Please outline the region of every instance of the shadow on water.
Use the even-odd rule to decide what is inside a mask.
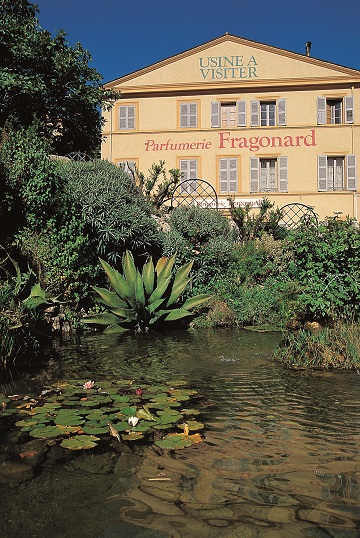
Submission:
[[[173,379],[184,380],[204,396],[201,419],[206,425],[204,442],[181,451],[161,453],[153,447],[134,448],[131,454],[122,454],[113,462],[114,454],[84,454],[71,461],[56,459],[46,464],[39,475],[15,487],[4,484],[2,494],[2,535],[8,537],[67,537],[92,535],[100,538],[127,537],[141,538],[264,537],[360,537],[360,459],[359,452],[360,430],[359,406],[360,376],[351,372],[305,373],[285,370],[270,359],[280,335],[230,330],[205,332],[185,332],[165,335],[115,337],[89,336],[65,343],[58,348],[58,360],[49,362],[34,380],[27,378],[16,383],[44,383],[69,377],[101,380],[118,376],[153,382],[169,382]]]

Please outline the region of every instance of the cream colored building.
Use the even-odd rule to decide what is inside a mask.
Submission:
[[[338,212],[358,219],[360,211],[356,156],[360,154],[360,71],[312,58],[307,47],[303,55],[227,34],[216,39],[108,83],[106,87],[121,91],[121,97],[110,112],[103,112],[106,122],[103,133],[102,158],[130,167],[135,166],[146,174],[152,164],[164,159],[167,170],[179,167],[188,183],[182,185],[182,195],[196,191],[198,178],[208,181],[216,190],[220,207],[228,207],[228,195],[234,196],[236,204],[250,203],[254,206],[265,195],[279,207],[294,202],[312,206],[321,219]]]

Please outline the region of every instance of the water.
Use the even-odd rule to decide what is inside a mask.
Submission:
[[[122,454],[82,454],[70,461],[53,449],[51,458],[45,461],[38,476],[15,487],[0,483],[1,517],[0,531],[4,537],[99,537],[156,538],[315,537],[360,538],[360,412],[360,376],[355,372],[292,372],[284,369],[270,359],[280,335],[225,330],[199,333],[174,333],[167,336],[112,338],[97,335],[60,346],[58,360],[50,362],[34,380],[28,376],[17,384],[23,388],[70,376],[99,380],[118,376],[157,382],[184,379],[203,396],[202,421],[206,423],[205,442],[174,453],[160,452],[151,447]]]

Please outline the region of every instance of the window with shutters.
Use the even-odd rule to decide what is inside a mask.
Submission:
[[[188,103],[180,103],[180,128],[198,128],[198,104],[194,102],[190,102]]]
[[[317,97],[317,122],[319,125],[326,124],[339,124],[354,123],[354,100],[352,96],[347,96],[343,98],[333,98]]]
[[[356,159],[355,155],[347,155],[346,157],[342,156],[331,157],[327,156],[318,156],[318,191],[333,191],[356,190]]]
[[[267,101],[257,100],[253,100],[250,102],[251,126],[282,126],[286,125],[286,99],[280,99],[276,100],[271,100]]]
[[[179,166],[182,176],[180,186],[180,190],[181,194],[189,194],[193,193],[197,191],[198,167],[198,159],[181,159],[179,162]]]
[[[264,158],[250,157],[250,192],[288,192],[288,158],[284,156],[277,158]]]
[[[240,100],[236,102],[213,102],[211,105],[211,125],[213,128],[242,127],[246,127],[246,101]]]
[[[124,106],[119,106],[119,130],[135,130],[135,119],[136,109],[135,105],[122,105]]]
[[[220,189],[220,193],[225,193],[234,194],[238,192],[238,158],[219,158],[219,171],[220,179],[219,177]]]

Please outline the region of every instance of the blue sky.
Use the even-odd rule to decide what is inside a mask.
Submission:
[[[235,0],[151,0],[33,0],[39,7],[38,19],[41,27],[53,33],[62,28],[68,35],[68,41],[72,46],[77,40],[89,51],[93,59],[92,64],[107,82],[194,47],[228,33],[284,49],[303,54],[306,40],[312,42],[311,56],[360,70],[360,0],[257,0],[253,1]]]

